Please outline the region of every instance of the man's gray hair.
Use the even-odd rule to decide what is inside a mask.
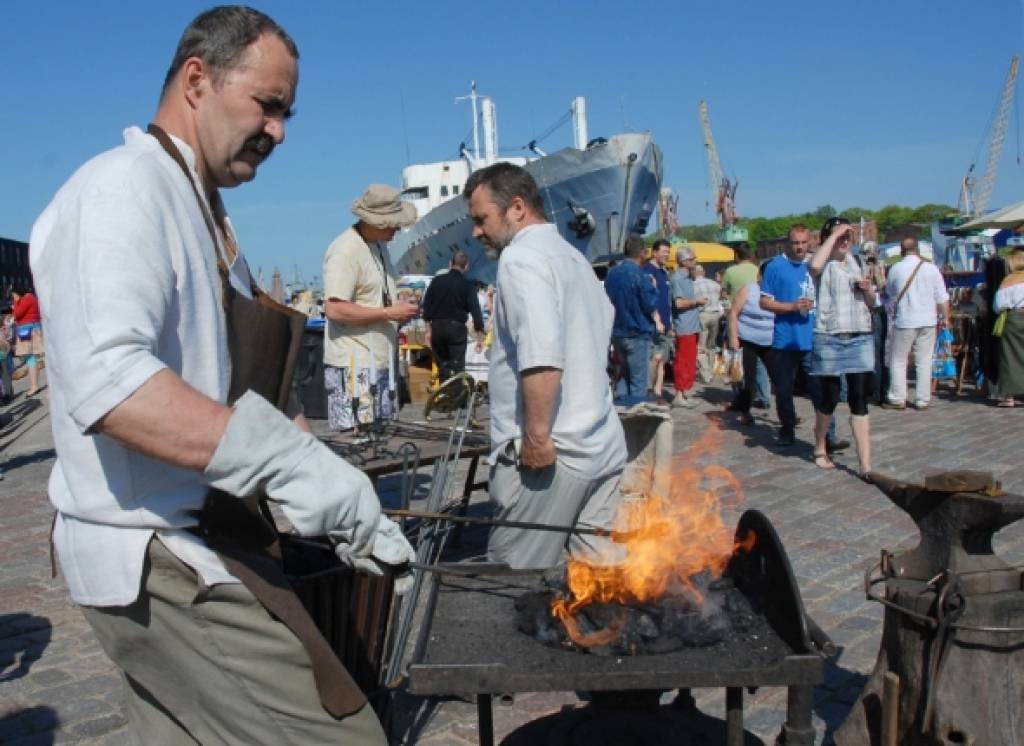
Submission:
[[[626,257],[633,258],[642,257],[646,251],[646,246],[643,237],[638,234],[631,234],[627,236],[624,245],[624,253]]]
[[[676,260],[677,264],[681,264],[685,261],[689,260],[695,257],[695,252],[689,245],[683,245],[676,250]]]
[[[273,34],[280,39],[294,59],[298,60],[299,54],[296,44],[283,28],[262,12],[246,6],[235,5],[214,7],[197,16],[184,31],[164,81],[161,97],[166,94],[172,81],[189,58],[198,57],[208,67],[215,84],[219,85],[225,73],[237,67],[246,50],[264,34]]]

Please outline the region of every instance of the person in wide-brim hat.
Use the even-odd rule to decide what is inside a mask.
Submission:
[[[329,430],[336,432],[347,432],[358,436],[362,427],[391,420],[397,413],[395,355],[397,347],[397,328],[419,314],[418,304],[398,297],[397,286],[398,278],[391,263],[387,246],[399,230],[416,222],[416,211],[414,205],[402,201],[399,190],[383,184],[372,184],[350,206],[358,221],[337,237],[328,248],[324,259],[323,280],[326,322],[324,356],[324,385],[327,392],[327,416]]]
[[[417,218],[415,206],[410,203],[401,200],[400,192],[395,188],[381,184],[371,184],[361,196],[352,202],[351,210],[362,222],[374,227],[384,229],[397,229],[407,227],[413,224]]]

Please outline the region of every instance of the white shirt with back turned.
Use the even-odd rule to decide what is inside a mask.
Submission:
[[[552,429],[558,463],[585,479],[596,479],[622,469],[626,458],[625,435],[615,410],[605,367],[615,310],[585,257],[559,235],[555,225],[543,223],[521,229],[499,258],[494,313],[494,337],[489,376],[492,451],[491,464],[508,442],[522,438],[523,426],[521,373],[533,368],[548,367],[563,371]]]
[[[904,329],[933,327],[938,321],[938,306],[948,301],[949,298],[941,272],[934,264],[915,255],[909,255],[891,268],[888,275],[886,294],[894,303],[920,263],[921,267],[896,308],[895,327]]]

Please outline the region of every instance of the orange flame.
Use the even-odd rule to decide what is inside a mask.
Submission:
[[[691,447],[674,459],[670,495],[652,494],[643,499],[623,501],[616,522],[625,550],[625,558],[619,565],[599,566],[575,559],[567,562],[568,599],[555,599],[550,612],[562,622],[571,640],[582,647],[608,644],[619,638],[624,620],[622,616],[605,629],[587,635],[581,632],[575,616],[582,608],[595,603],[633,604],[651,601],[670,593],[687,595],[697,604],[704,600],[691,577],[706,571],[715,579],[720,578],[735,551],[750,551],[757,539],[752,531],[737,542],[721,517],[723,507],[734,510],[745,501],[742,486],[730,471],[718,465],[700,466],[699,461],[718,451],[722,440],[721,430],[713,423]]]

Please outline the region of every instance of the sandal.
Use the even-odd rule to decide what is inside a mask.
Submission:
[[[834,463],[830,459],[826,451],[822,453],[814,453],[813,458],[815,466],[824,470],[832,470],[836,468]]]
[[[1011,399],[1004,399],[999,401],[996,406],[1000,408],[1015,408],[1016,404],[1015,399],[1009,398]]]

